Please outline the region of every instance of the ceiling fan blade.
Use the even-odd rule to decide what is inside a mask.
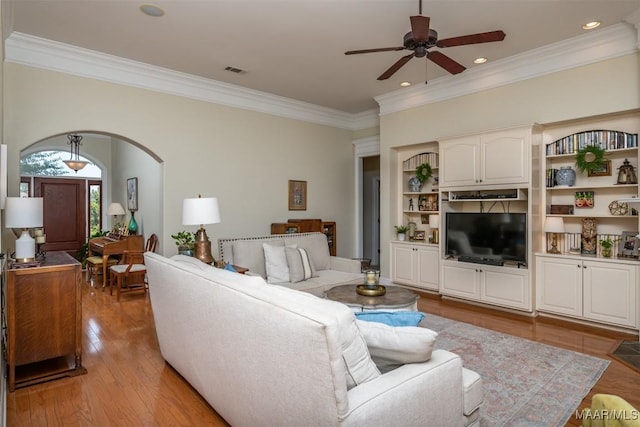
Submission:
[[[415,53],[412,53],[401,58],[388,69],[381,75],[379,76],[377,80],[385,80],[389,78],[411,59],[415,56]]]
[[[391,51],[397,51],[405,49],[403,45],[399,47],[375,48],[373,49],[356,50],[350,51],[345,52],[345,55],[359,54],[376,52]]]
[[[413,38],[416,42],[422,41],[427,42],[429,37],[429,32],[430,18],[428,17],[422,16],[410,16],[411,24],[411,30]]]
[[[427,54],[427,58],[433,62],[446,70],[452,74],[457,74],[463,72],[466,68],[446,55],[438,51],[429,51]]]
[[[465,45],[483,43],[500,41],[504,40],[506,35],[502,30],[495,31],[475,34],[463,36],[455,37],[439,40],[437,41],[436,46],[442,48]]]

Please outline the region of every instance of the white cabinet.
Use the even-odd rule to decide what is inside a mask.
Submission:
[[[522,268],[495,266],[480,264],[475,264],[453,261],[442,261],[442,285],[440,290],[442,294],[507,307],[532,311],[531,302],[531,288],[529,284],[529,275],[527,269]]]
[[[392,281],[396,283],[408,285],[430,290],[439,290],[439,253],[437,245],[431,245],[407,242],[394,242],[391,244],[392,256]]]
[[[638,327],[638,301],[637,266],[632,262],[624,262],[588,260],[577,257],[567,257],[538,255],[536,260],[537,276],[537,310],[545,312],[567,315],[608,324],[636,328]]]
[[[440,184],[441,188],[502,184],[512,184],[529,183],[530,172],[531,128],[520,128],[479,135],[475,135],[442,141],[440,145],[441,166],[440,177]]]

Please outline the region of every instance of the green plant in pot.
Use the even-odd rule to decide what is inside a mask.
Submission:
[[[607,239],[602,239],[600,240],[601,248],[601,255],[604,257],[611,257],[613,253],[613,247],[616,242],[616,240],[609,238],[605,238]]]
[[[184,255],[193,256],[193,252],[195,241],[195,233],[189,232],[184,230],[170,236],[175,240],[175,242],[178,247],[178,253]]]
[[[409,229],[408,226],[402,225],[396,225],[398,226],[394,226],[394,227],[396,231],[398,240],[405,240],[405,237],[408,230]]]

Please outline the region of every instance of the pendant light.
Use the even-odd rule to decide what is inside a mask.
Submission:
[[[75,134],[66,135],[69,140],[68,144],[69,144],[71,148],[70,151],[71,155],[69,160],[65,160],[63,161],[68,167],[76,172],[84,168],[89,162],[80,160],[79,155],[79,147],[81,144],[82,136]]]

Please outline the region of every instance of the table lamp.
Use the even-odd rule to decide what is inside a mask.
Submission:
[[[557,247],[557,233],[564,233],[565,231],[563,217],[545,217],[544,230],[547,233],[552,233],[552,244],[551,248],[546,252],[553,254],[561,254]]]
[[[117,219],[116,217],[120,215],[125,215],[125,212],[122,205],[119,203],[115,202],[110,204],[107,209],[107,215],[113,216],[113,225],[117,224]]]
[[[16,242],[15,258],[17,262],[30,262],[35,260],[35,239],[29,234],[29,229],[43,226],[43,198],[31,198],[7,197],[5,208],[5,228],[19,228],[23,230]]]
[[[433,215],[429,215],[429,225],[432,230],[432,243],[437,244],[439,243],[439,234],[440,222],[440,218],[439,214],[431,214]]]
[[[196,234],[194,248],[194,257],[207,264],[211,264],[215,261],[211,252],[211,243],[204,228],[204,224],[212,224],[220,222],[220,216],[217,198],[202,198],[199,194],[198,198],[183,199],[182,225],[199,225],[200,227]]]

